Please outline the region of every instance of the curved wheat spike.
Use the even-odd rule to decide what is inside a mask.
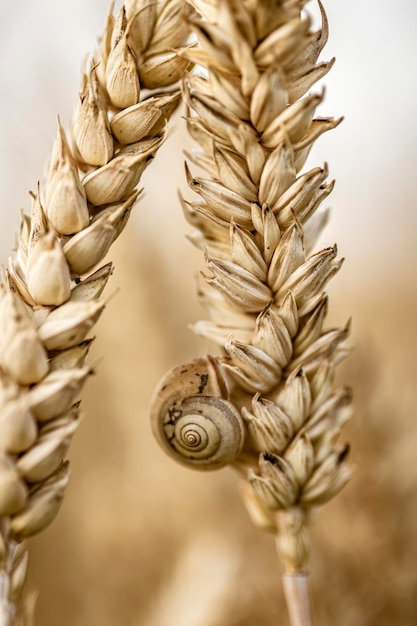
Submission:
[[[176,82],[189,62],[172,56],[172,47],[187,44],[188,26],[183,20],[180,0],[153,2],[138,0],[125,2],[116,19],[109,15],[99,50],[92,57],[83,75],[77,110],[70,130],[66,132],[58,121],[58,131],[51,158],[46,184],[38,187],[34,194],[31,215],[23,215],[16,252],[0,279],[0,625],[14,624],[15,608],[25,577],[27,558],[19,546],[23,540],[48,526],[58,512],[69,478],[69,464],[64,459],[79,420],[80,403],[76,400],[92,369],[86,362],[91,340],[91,330],[106,305],[102,293],[112,271],[111,263],[99,266],[112,244],[124,229],[139,192],[137,186],[143,173],[163,143],[167,122],[181,100]]]

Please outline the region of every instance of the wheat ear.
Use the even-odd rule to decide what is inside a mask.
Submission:
[[[201,469],[232,465],[242,478],[242,495],[255,524],[275,533],[283,566],[284,587],[292,626],[310,626],[312,618],[307,582],[308,541],[305,528],[313,513],[343,487],[351,475],[346,460],[348,446],[337,443],[340,428],[349,416],[350,390],[333,388],[335,366],[349,352],[345,342],[350,327],[324,329],[328,300],[324,286],[340,267],[336,246],[313,252],[314,244],[328,217],[319,207],[334,186],[327,181],[327,165],[304,171],[304,165],[315,139],[341,122],[327,117],[313,118],[323,94],[309,91],[328,71],[334,62],[316,63],[327,38],[327,20],[321,4],[322,26],[316,33],[304,12],[305,0],[193,0],[189,21],[198,41],[198,47],[178,51],[181,56],[202,66],[205,71],[185,77],[184,96],[189,108],[188,129],[201,148],[189,156],[190,161],[207,172],[205,176],[195,178],[186,166],[188,184],[200,197],[183,203],[186,218],[195,228],[192,241],[204,252],[207,269],[199,287],[199,297],[211,319],[195,323],[194,331],[220,345],[222,355],[200,358],[169,373],[155,392],[152,417],[156,436],[167,451],[180,461]]]
[[[44,192],[39,185],[33,199],[31,215],[23,215],[15,256],[1,276],[0,322],[1,326],[0,367],[0,625],[14,624],[15,604],[25,579],[27,555],[19,546],[22,540],[42,530],[51,523],[58,511],[69,479],[69,465],[64,458],[79,421],[80,405],[76,400],[92,368],[85,362],[91,342],[89,333],[105,307],[102,292],[112,271],[111,262],[95,270],[123,229],[139,193],[136,188],[143,172],[164,140],[166,123],[180,101],[180,91],[165,90],[175,84],[189,62],[172,54],[172,47],[186,44],[188,26],[182,18],[180,0],[168,0],[150,3],[145,0],[131,0],[122,7],[116,20],[109,15],[100,48],[83,76],[78,108],[68,138],[60,123]]]

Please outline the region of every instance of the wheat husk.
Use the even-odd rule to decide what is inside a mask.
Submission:
[[[286,574],[306,574],[309,551],[305,528],[312,512],[339,492],[352,474],[347,462],[348,448],[337,441],[341,424],[348,418],[350,399],[330,409],[325,429],[318,429],[320,408],[340,395],[340,390],[333,387],[334,368],[348,353],[346,341],[350,325],[326,330],[327,284],[341,266],[336,245],[315,252],[314,243],[326,220],[321,214],[321,203],[333,189],[333,182],[327,182],[328,164],[305,171],[304,166],[312,144],[321,134],[338,126],[340,119],[315,117],[317,107],[322,103],[324,93],[309,89],[332,68],[333,62],[316,63],[327,39],[327,20],[321,4],[322,26],[315,32],[303,10],[306,2],[250,2],[194,0],[189,20],[199,44],[197,48],[182,48],[180,55],[203,66],[204,72],[184,78],[183,94],[189,108],[188,129],[200,148],[191,153],[186,171],[188,185],[200,198],[183,202],[186,217],[196,230],[191,239],[205,254],[206,271],[198,294],[211,319],[196,324],[197,333],[219,344],[221,356],[219,362],[228,386],[226,399],[240,408],[247,424],[244,451],[233,464],[245,482],[243,494],[254,523],[274,531]],[[289,602],[294,603],[294,587],[287,582]],[[293,624],[312,624],[309,609],[304,620]],[[206,174],[192,175],[193,164]]]
[[[45,184],[38,184],[33,199],[31,215],[23,215],[16,253],[0,277],[0,324],[2,331],[0,346],[0,402],[2,409],[0,424],[0,536],[4,547],[0,574],[6,582],[0,598],[3,612],[12,625],[14,610],[12,604],[18,600],[24,582],[27,558],[15,553],[14,547],[25,538],[40,532],[52,522],[59,510],[70,475],[68,462],[64,461],[72,437],[79,424],[79,397],[85,382],[93,370],[86,362],[92,328],[105,308],[102,292],[112,272],[111,263],[98,267],[125,226],[139,194],[136,188],[142,175],[164,141],[168,122],[180,101],[177,79],[169,81],[158,70],[152,78],[152,67],[145,70],[149,75],[147,92],[142,93],[140,74],[146,58],[165,64],[166,49],[161,49],[159,27],[182,33],[174,42],[180,46],[187,44],[188,30],[181,17],[179,2],[159,3],[153,7],[154,22],[145,24],[146,46],[137,34],[145,2],[130,3],[128,13],[123,5],[116,19],[109,15],[100,48],[85,65],[78,105],[71,128],[65,130],[60,121]],[[119,123],[133,107],[137,125]],[[170,63],[178,68],[184,68],[183,58]],[[112,119],[118,131],[112,134]],[[171,47],[171,40],[166,40],[167,49]]]

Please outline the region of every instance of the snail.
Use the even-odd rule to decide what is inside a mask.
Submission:
[[[175,367],[164,376],[155,391],[151,403],[151,419],[153,432],[158,442],[168,454],[182,464],[201,470],[217,469],[233,462],[242,449],[244,437],[244,426],[239,411],[226,399],[228,395],[226,385],[218,359],[210,355],[192,360],[186,364]]]

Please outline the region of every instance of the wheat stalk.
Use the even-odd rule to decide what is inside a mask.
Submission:
[[[211,319],[195,323],[194,331],[220,345],[222,356],[200,358],[169,373],[155,392],[152,415],[156,436],[167,451],[182,462],[188,462],[201,469],[231,464],[242,478],[242,495],[254,523],[274,533],[283,565],[284,588],[292,626],[309,626],[313,621],[308,591],[307,566],[309,549],[306,526],[322,505],[340,491],[352,474],[346,462],[348,446],[338,443],[339,430],[350,415],[351,392],[346,388],[334,389],[335,365],[349,353],[346,341],[350,325],[327,330],[324,325],[328,304],[325,285],[341,266],[335,246],[314,252],[315,243],[328,217],[320,206],[334,186],[327,181],[328,165],[304,171],[304,165],[314,141],[323,133],[338,126],[340,120],[313,116],[324,95],[309,91],[330,69],[334,61],[316,63],[327,39],[327,20],[321,4],[322,27],[315,33],[304,10],[306,0],[193,0],[188,19],[199,46],[178,51],[181,57],[201,66],[205,70],[186,76],[183,93],[189,109],[188,130],[201,148],[188,156],[190,161],[207,173],[196,178],[186,166],[188,185],[200,198],[182,202],[187,220],[196,228],[191,240],[204,252],[207,269],[199,286],[199,297]]]
[[[85,360],[92,341],[88,334],[106,306],[102,293],[113,270],[110,262],[96,269],[125,226],[139,193],[137,186],[142,174],[163,142],[168,120],[180,101],[180,91],[170,90],[190,63],[172,53],[172,47],[186,45],[188,27],[182,17],[181,0],[166,0],[150,3],[145,0],[128,0],[115,19],[109,15],[100,47],[83,75],[78,107],[69,134],[58,124],[58,132],[51,158],[45,189],[39,185],[33,196],[31,215],[23,215],[15,255],[1,275],[0,322],[1,326],[0,363],[0,625],[15,624],[15,607],[25,580],[28,556],[20,542],[48,526],[57,514],[69,479],[69,464],[64,459],[79,422],[80,403],[76,400],[92,369]]]

